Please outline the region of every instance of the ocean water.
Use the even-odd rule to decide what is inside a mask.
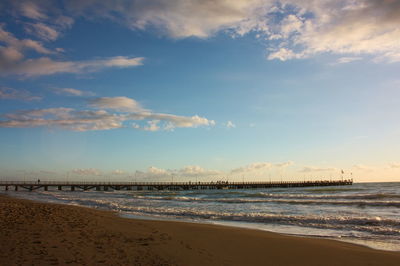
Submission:
[[[357,243],[379,249],[400,251],[400,182],[395,183],[356,183],[351,186],[327,187],[252,189],[232,190],[160,191],[63,191],[3,192],[19,197],[40,201],[77,205],[115,211],[119,212],[123,217],[183,221],[218,224],[251,228],[293,235],[329,238],[344,241]]]

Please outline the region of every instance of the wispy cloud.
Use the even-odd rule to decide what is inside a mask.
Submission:
[[[236,128],[236,125],[231,121],[229,121],[225,123],[226,128],[231,129],[232,128]]]
[[[115,170],[111,172],[113,176],[114,175],[122,175],[126,174],[126,172],[122,170],[118,169]]]
[[[37,52],[37,53],[46,54],[51,54],[55,52],[47,48],[45,48],[41,42],[29,39],[20,39],[16,38],[13,34],[5,30],[3,24],[0,24],[0,42],[4,43],[8,46],[1,46],[4,52],[5,49],[17,51],[20,53],[25,50],[33,50]],[[3,55],[0,59],[4,60],[6,59],[11,60],[15,59],[19,59],[21,58],[8,57]]]
[[[302,172],[305,173],[320,172],[332,172],[339,171],[339,169],[331,167],[317,167],[311,166],[307,166],[305,167],[298,172]]]
[[[363,58],[361,57],[341,57],[339,58],[338,58],[335,64],[344,64],[360,60]]]
[[[74,169],[71,171],[73,174],[85,176],[97,176],[102,175],[102,171],[94,168],[89,168],[87,169]]]
[[[289,166],[293,164],[293,162],[289,161],[287,162],[280,163],[262,162],[258,162],[250,164],[246,166],[240,167],[232,170],[231,173],[234,174],[239,174],[252,172],[263,171],[273,168],[284,168]]]
[[[0,45],[0,76],[13,75],[17,75],[26,77],[50,75],[61,73],[72,73],[76,74],[96,72],[108,68],[123,68],[141,66],[145,58],[141,57],[135,57],[119,56],[79,61],[71,61],[53,60],[50,56],[58,53],[63,50],[59,48],[52,50],[45,47],[41,42],[29,39],[18,39],[11,33],[5,30],[3,25],[0,23],[0,43],[4,43],[5,47]],[[36,24],[30,26],[41,30],[41,34],[46,35],[47,40],[56,38],[58,34],[45,25]],[[24,50],[32,50],[41,55],[45,54],[46,56],[31,58],[25,58]]]
[[[106,130],[126,127],[126,123],[147,120],[146,125],[141,126],[136,123],[132,128],[141,129],[149,131],[166,130],[172,130],[175,128],[195,128],[201,126],[214,126],[215,122],[206,118],[197,116],[179,116],[170,114],[154,113],[149,110],[144,109],[133,99],[125,97],[121,97],[107,98],[103,97],[90,100],[90,106],[95,107],[95,110],[79,110],[64,107],[30,110],[23,110],[3,115],[3,119],[0,120],[0,127],[17,128],[44,127],[51,127],[76,131]],[[158,125],[162,122],[162,126]]]
[[[0,62],[0,67],[1,75],[19,75],[27,77],[49,75],[60,73],[73,73],[75,74],[97,72],[106,68],[122,68],[139,66],[143,64],[144,57],[131,57],[117,56],[108,58],[83,61],[55,61],[48,57],[43,57],[35,59],[28,59],[23,61],[11,62]]]
[[[39,23],[26,23],[25,26],[25,31],[37,37],[46,41],[53,41],[57,39],[59,37],[60,33],[54,28],[50,26],[43,23],[37,22]]]
[[[23,90],[17,90],[12,88],[6,87],[0,87],[0,99],[6,99],[28,101],[35,101],[40,100],[43,98],[41,97],[32,95],[29,91]]]
[[[57,94],[69,96],[93,96],[96,94],[90,91],[86,91],[80,90],[73,88],[55,88],[51,90]]]
[[[192,177],[198,177],[202,178],[209,177],[214,177],[223,175],[227,174],[222,171],[206,169],[200,166],[194,165],[190,165],[179,169],[166,169],[158,168],[154,166],[149,167],[146,171],[136,171],[136,177],[144,179],[149,179],[153,178],[162,179],[166,179],[166,178],[170,179],[173,177],[177,178]]]
[[[400,163],[390,163],[389,166],[391,168],[400,168]]]
[[[100,98],[89,99],[89,104],[93,107],[100,109],[108,109],[126,112],[143,112],[147,111],[146,109],[142,108],[140,104],[135,100],[127,97],[98,97]]]
[[[22,15],[28,18],[33,19],[46,19],[47,17],[44,10],[34,1],[17,1],[20,2],[16,4],[17,7]]]

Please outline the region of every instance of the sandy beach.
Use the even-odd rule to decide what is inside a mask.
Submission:
[[[80,207],[33,202],[4,196],[0,196],[0,265],[170,265],[353,265],[398,265],[400,258],[400,252],[392,252],[376,250],[361,246],[331,240],[295,237],[261,231],[213,225],[176,222],[139,220],[122,218],[113,213]]]

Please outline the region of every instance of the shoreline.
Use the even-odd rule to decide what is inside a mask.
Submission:
[[[397,249],[391,249],[393,244],[390,244],[390,248],[388,248],[388,244],[383,242],[379,242],[371,240],[365,240],[348,237],[337,237],[325,235],[310,234],[294,233],[282,232],[268,228],[264,228],[260,227],[258,223],[251,223],[231,221],[206,221],[186,219],[181,219],[165,217],[158,217],[142,215],[135,215],[123,213],[115,212],[117,216],[127,219],[150,221],[171,222],[175,222],[211,225],[244,229],[253,230],[270,233],[293,237],[305,238],[320,239],[324,239],[344,243],[348,243],[376,250],[394,252],[400,252],[400,247]],[[80,206],[78,207],[91,208],[87,206]],[[106,211],[111,211],[109,210],[103,210]]]
[[[400,259],[400,252],[383,251],[341,241],[325,239],[285,235],[261,230],[233,227],[222,225],[176,221],[141,220],[121,217],[117,213],[84,207],[32,201],[0,195],[1,256],[0,264],[5,265],[19,264],[52,265],[68,264],[72,265],[93,264],[113,265],[117,264],[152,265],[265,265],[267,261],[274,265],[396,265]]]
[[[240,221],[212,220],[201,219],[168,217],[160,216],[155,216],[143,214],[132,214],[100,207],[96,207],[85,205],[55,202],[48,202],[42,199],[33,199],[17,196],[21,193],[11,194],[6,193],[5,195],[17,198],[31,200],[37,202],[58,204],[82,207],[87,208],[112,212],[116,213],[120,217],[130,219],[156,221],[182,222],[186,223],[207,224],[221,226],[225,226],[246,229],[257,230],[265,232],[269,232],[289,236],[321,239],[325,239],[358,245],[378,250],[396,252],[400,252],[400,242],[389,241],[389,240],[366,239],[349,236],[338,236],[334,234],[326,234],[326,231],[321,229],[315,228],[302,227],[293,225],[269,225]]]

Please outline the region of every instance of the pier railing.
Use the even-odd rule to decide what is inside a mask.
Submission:
[[[217,181],[203,182],[124,182],[120,182],[68,181],[4,181],[0,181],[0,187],[4,187],[5,190],[13,189],[18,190],[19,188],[29,190],[31,191],[42,188],[47,191],[50,188],[56,188],[63,191],[63,187],[67,187],[72,191],[76,189],[85,190],[89,190],[94,189],[98,191],[102,190],[106,191],[111,190],[186,190],[209,189],[246,189],[255,188],[298,187],[332,186],[353,185],[353,179],[347,179],[345,180],[324,180],[302,181],[289,181],[267,182],[260,181],[240,182]]]

